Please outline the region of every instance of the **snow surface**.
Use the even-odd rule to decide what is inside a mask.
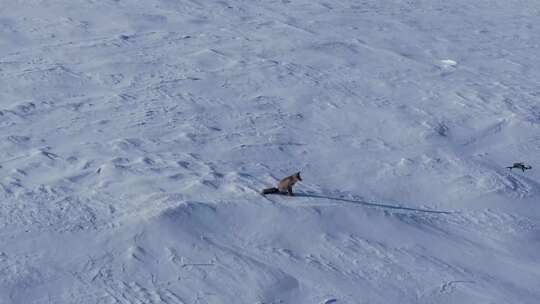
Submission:
[[[540,303],[540,2],[531,0],[380,1],[268,0],[103,0],[0,0],[0,303],[325,303]],[[295,187],[296,197],[258,195],[259,190],[300,169],[304,180]],[[534,167],[526,172],[504,168],[521,160]]]

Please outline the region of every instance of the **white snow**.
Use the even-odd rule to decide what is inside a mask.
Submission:
[[[224,0],[140,0],[120,1],[14,0],[0,3],[0,303],[261,303],[538,303],[540,296],[540,38],[540,4],[533,0],[423,1]],[[295,186],[297,197],[261,196],[258,192],[300,169],[304,180]],[[534,167],[526,172],[504,168],[521,161]]]

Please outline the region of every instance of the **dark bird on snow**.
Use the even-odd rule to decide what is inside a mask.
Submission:
[[[511,170],[514,168],[519,169],[521,169],[524,173],[526,169],[527,170],[533,169],[532,168],[532,166],[528,165],[530,166],[525,165],[523,162],[518,162],[511,165],[513,166],[505,167]]]

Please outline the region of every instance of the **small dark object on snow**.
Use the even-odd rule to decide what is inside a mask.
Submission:
[[[277,188],[268,188],[263,190],[261,194],[273,194],[271,193],[287,194],[291,196],[295,196],[294,195],[292,191],[292,186],[297,182],[302,180],[301,175],[300,177],[300,172],[298,172],[290,176],[286,177],[280,181]]]
[[[528,170],[532,169],[532,166],[528,166],[521,162],[517,162],[519,163],[515,163],[511,166],[505,168],[512,170],[513,168],[520,169],[524,172],[526,171],[524,170]]]

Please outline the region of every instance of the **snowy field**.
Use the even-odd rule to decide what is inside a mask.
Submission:
[[[540,303],[540,3],[536,0],[385,0],[115,0],[0,0],[0,304],[93,303],[237,304],[480,303]],[[260,190],[299,170],[304,180],[295,187],[297,197],[259,195]],[[504,167],[522,161],[533,166],[532,171],[509,170]]]

